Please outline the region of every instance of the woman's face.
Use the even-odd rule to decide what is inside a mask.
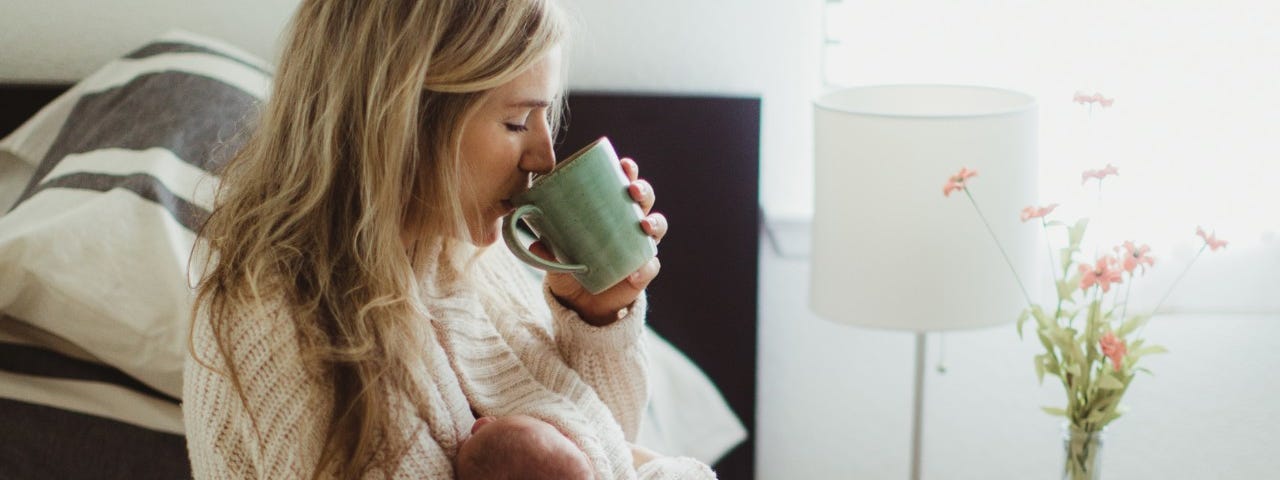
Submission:
[[[462,206],[471,240],[477,246],[491,245],[498,240],[501,217],[512,210],[510,198],[528,189],[530,174],[551,171],[555,163],[548,112],[560,90],[560,48],[555,48],[549,54],[518,77],[489,93],[465,127],[461,140],[462,184]]]

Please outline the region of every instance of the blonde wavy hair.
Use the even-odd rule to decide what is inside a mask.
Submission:
[[[331,421],[314,477],[358,478],[371,469],[394,470],[408,445],[396,436],[388,395],[406,394],[422,412],[426,401],[414,390],[409,369],[422,364],[427,317],[418,280],[434,259],[423,256],[427,243],[466,238],[466,223],[457,199],[461,191],[459,149],[463,128],[487,93],[516,77],[566,40],[567,24],[550,0],[304,0],[293,18],[273,81],[272,93],[245,145],[225,166],[214,210],[200,232],[207,248],[192,321],[208,319],[234,388],[245,398],[237,367],[231,361],[230,324],[281,292],[298,327],[304,360],[334,385]],[[549,108],[553,127],[558,124],[561,108]],[[256,425],[253,405],[245,405]],[[407,249],[402,237],[415,239]]]

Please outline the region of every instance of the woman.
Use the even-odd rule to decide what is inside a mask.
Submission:
[[[523,414],[553,426],[583,452],[596,478],[679,476],[714,477],[708,468],[689,459],[658,458],[631,444],[646,397],[645,359],[640,337],[645,307],[644,288],[659,272],[656,259],[599,296],[587,293],[570,276],[549,274],[541,286],[496,242],[499,218],[511,209],[508,199],[528,187],[530,175],[553,168],[552,140],[562,97],[560,46],[566,34],[563,20],[548,0],[305,1],[293,20],[274,81],[273,93],[246,145],[224,170],[217,205],[201,232],[210,250],[199,290],[184,384],[184,412],[193,470],[197,478],[453,478],[455,457],[478,417]],[[647,214],[641,227],[659,241],[667,231],[666,218],[650,212],[655,196],[633,162],[624,159],[633,197]],[[535,243],[533,252],[548,257],[548,249]]]

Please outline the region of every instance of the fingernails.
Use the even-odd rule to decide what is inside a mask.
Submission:
[[[652,218],[647,218],[644,220],[650,230],[655,230],[659,227],[658,226],[656,219]]]
[[[653,257],[642,267],[628,276],[628,280],[639,288],[639,282],[641,278],[647,275],[651,276],[657,272],[660,265],[659,261],[657,257]]]

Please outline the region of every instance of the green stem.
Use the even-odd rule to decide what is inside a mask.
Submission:
[[[1151,311],[1152,315],[1156,314],[1177,286],[1191,269],[1208,245],[1206,242],[1197,252],[1197,253],[1171,285],[1158,303]],[[1148,323],[1142,325],[1137,333],[1140,336],[1144,331]]]
[[[1197,253],[1171,285],[1164,295],[1152,311],[1152,313],[1157,312],[1188,272],[1198,259],[1208,245],[1206,244],[1199,249]]]
[[[977,213],[1000,252],[1002,256],[1014,277],[1029,308],[1033,303],[1009,256],[993,230],[985,216],[967,186],[963,190]]]
[[[1050,269],[1051,275],[1053,275],[1055,295],[1057,299],[1057,305],[1055,309],[1054,320],[1056,323],[1060,318],[1063,299],[1058,286],[1057,264],[1054,262],[1052,245],[1049,239],[1049,234],[1047,229],[1047,225],[1043,217],[1041,219],[1042,230],[1045,237],[1045,243],[1051,268]],[[1066,272],[1062,273],[1065,277]]]
[[[1090,304],[1084,333],[1085,345],[1084,344],[1086,361],[1081,370],[1084,377],[1081,387],[1079,396],[1082,406],[1089,406],[1089,390],[1093,382],[1093,370],[1097,355],[1093,344],[1097,341],[1094,334],[1096,330],[1098,318],[1101,313],[1101,286],[1095,286],[1095,300]],[[1083,420],[1089,412],[1084,411],[1080,418],[1082,426]]]
[[[1132,272],[1129,272],[1128,284],[1126,287],[1126,291],[1124,300],[1122,303],[1122,313],[1119,318],[1121,322],[1125,321],[1127,313],[1127,306],[1129,302],[1131,295],[1132,286],[1134,282],[1135,277]]]

